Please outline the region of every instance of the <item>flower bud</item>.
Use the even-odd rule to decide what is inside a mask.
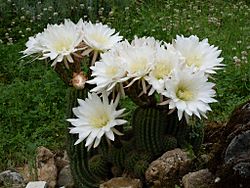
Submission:
[[[85,86],[86,80],[87,82],[87,77],[85,76],[83,72],[79,72],[81,73],[73,73],[73,77],[71,81],[71,82],[74,88],[75,87],[77,89],[83,89]]]

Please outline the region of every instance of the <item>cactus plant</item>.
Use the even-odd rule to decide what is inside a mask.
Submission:
[[[143,179],[144,173],[151,161],[161,155],[166,151],[174,148],[192,146],[195,152],[197,152],[203,140],[204,128],[201,122],[189,118],[195,116],[201,117],[210,110],[209,103],[217,101],[213,99],[215,95],[213,83],[208,82],[208,74],[212,73],[219,68],[222,58],[218,58],[220,52],[214,46],[210,46],[206,40],[199,42],[198,37],[194,36],[187,38],[180,36],[170,45],[156,40],[152,37],[135,38],[132,42],[122,41],[122,37],[107,25],[87,23],[81,20],[76,24],[67,19],[62,25],[51,25],[42,33],[30,38],[26,45],[28,48],[23,52],[26,56],[36,53],[44,59],[51,58],[54,69],[66,84],[74,87],[69,90],[68,119],[72,126],[68,139],[68,153],[70,158],[72,172],[75,182],[75,186],[79,188],[90,187],[98,187],[103,178],[112,177],[112,168],[116,168],[118,172],[126,171],[135,176]],[[130,121],[131,129],[118,128],[128,122],[122,118],[124,109],[116,110],[120,96],[118,93],[125,94],[139,107],[134,111]],[[206,58],[211,57],[212,65],[206,65],[210,60],[195,57],[195,63],[193,56],[184,57],[183,46],[186,42],[189,49],[184,52],[198,50],[196,56],[202,56],[207,53]],[[98,11],[99,7],[105,5],[104,1],[86,1]],[[77,102],[77,98],[84,99]],[[51,39],[50,44],[45,42]],[[71,134],[79,134],[78,137]],[[192,41],[196,41],[194,46]],[[125,133],[124,138],[121,133]]]

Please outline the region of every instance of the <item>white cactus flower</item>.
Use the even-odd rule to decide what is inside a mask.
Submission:
[[[114,141],[115,137],[114,138],[114,133],[120,135],[122,134],[113,127],[124,124],[128,121],[118,118],[121,116],[125,109],[115,110],[118,104],[119,98],[118,96],[113,103],[113,99],[109,104],[107,93],[102,93],[102,99],[95,93],[89,94],[86,100],[78,99],[79,106],[74,108],[73,107],[73,112],[77,118],[66,119],[75,127],[70,128],[70,133],[75,134],[79,134],[79,138],[75,143],[75,145],[81,143],[85,138],[86,140],[85,146],[88,147],[88,151],[93,145],[93,148],[96,148],[99,144],[104,134],[110,140]]]
[[[181,66],[183,62],[182,56],[180,55],[178,51],[173,48],[169,48],[167,49],[163,46],[159,47],[158,46],[155,56],[155,62],[153,68],[145,78],[150,85],[152,86],[148,94],[150,95],[154,93],[155,90],[159,93],[161,93],[164,89],[166,79],[167,80],[171,78],[172,74],[175,69],[180,69]]]
[[[22,52],[27,56],[36,53],[42,53],[42,57],[39,59],[45,59],[50,58],[48,59],[53,60],[53,62],[51,66],[55,66],[58,62],[62,62],[64,60],[69,62],[72,63],[74,62],[72,56],[71,58],[72,53],[73,53],[79,50],[78,46],[82,40],[83,39],[83,35],[82,30],[80,30],[78,26],[71,21],[66,19],[65,19],[64,23],[52,25],[48,25],[46,29],[41,33],[38,34],[34,37],[30,37],[28,42],[26,43],[27,49]]]
[[[194,72],[194,70],[189,68],[179,71],[175,71],[171,79],[165,82],[166,91],[161,93],[170,99],[169,106],[170,110],[171,109],[177,108],[179,120],[182,119],[184,113],[186,119],[194,114],[200,118],[200,115],[206,117],[205,113],[212,110],[211,109],[208,103],[217,102],[214,98],[216,92],[213,88],[215,84],[208,82],[207,78],[202,71]]]
[[[220,63],[223,61],[223,58],[219,58],[220,53],[221,55],[221,50],[218,50],[218,47],[214,47],[214,46],[209,44],[207,39],[201,40],[200,42],[198,37],[193,35],[189,37],[179,36],[177,34],[177,36],[173,43],[174,47],[185,57],[185,62],[188,67],[194,67],[197,71],[201,70],[208,74],[212,74],[216,73],[215,70],[221,69],[221,67],[225,65]]]
[[[82,24],[84,35],[84,42],[93,49],[93,50],[102,52],[106,51],[110,49],[116,44],[120,41],[121,41],[123,37],[118,35],[120,34],[119,33],[115,33],[115,29],[112,29],[108,26],[101,23],[92,24],[91,22],[87,22]]]
[[[101,59],[92,66],[90,68],[92,71],[92,75],[94,78],[88,81],[87,82],[87,83],[97,85],[90,91],[93,92],[101,92],[105,90],[109,92],[110,91],[114,88],[117,83],[121,83],[127,80],[126,75],[126,73],[123,60],[115,50],[112,51],[112,50],[105,53],[101,54]]]

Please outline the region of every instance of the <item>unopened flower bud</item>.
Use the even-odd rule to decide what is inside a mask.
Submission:
[[[87,82],[87,77],[85,76],[83,72],[79,72],[81,73],[73,73],[73,77],[71,81],[74,88],[75,87],[77,89],[83,89],[85,86],[86,80]]]

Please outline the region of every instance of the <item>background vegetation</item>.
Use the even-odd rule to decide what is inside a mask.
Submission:
[[[130,40],[135,36],[153,36],[158,39],[170,42],[178,33],[187,36],[193,34],[202,39],[208,38],[210,43],[220,47],[226,68],[220,71],[214,77],[216,85],[218,103],[212,105],[213,112],[209,114],[208,122],[225,123],[234,107],[250,98],[250,66],[249,62],[250,40],[250,6],[248,0],[211,0],[207,1],[197,0],[184,1],[174,0],[136,0],[45,0],[41,1],[27,0],[0,0],[0,128],[0,171],[15,166],[31,162],[34,157],[35,148],[42,145],[54,150],[64,149],[67,130],[65,122],[66,95],[67,88],[48,65],[42,61],[31,62],[28,58],[20,59],[22,55],[19,52],[25,49],[25,43],[30,36],[42,31],[47,24],[61,23],[66,17],[76,22],[81,18],[85,20],[99,21],[107,24],[119,31],[121,35]],[[125,105],[131,108],[131,103],[124,101]]]

